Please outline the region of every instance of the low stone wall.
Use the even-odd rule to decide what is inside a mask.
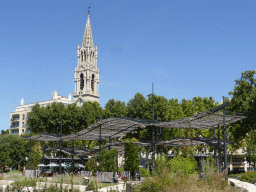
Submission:
[[[55,187],[56,185],[59,190],[60,188],[60,183],[57,183],[57,186],[56,183],[51,183],[41,182],[37,182],[36,185],[36,189],[40,190],[41,189],[46,189],[51,187],[53,186]],[[73,189],[75,190],[79,190],[81,192],[85,192],[86,190],[86,186],[84,185],[73,185]],[[72,189],[72,185],[70,184],[62,184],[62,189],[68,190]]]
[[[0,180],[0,185],[9,185],[15,181],[12,180]]]

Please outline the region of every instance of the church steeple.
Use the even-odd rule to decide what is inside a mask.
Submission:
[[[91,27],[90,20],[90,11],[89,9],[88,14],[86,25],[85,27],[83,39],[81,47],[89,47],[94,48],[94,44],[93,40]]]
[[[74,77],[75,84],[74,101],[75,102],[79,105],[81,105],[85,102],[90,101],[95,101],[100,102],[98,101],[99,97],[99,71],[97,67],[97,62],[98,52],[97,45],[95,49],[93,40],[90,19],[90,10],[89,10],[83,38],[81,46],[81,48],[78,44],[77,51],[77,55],[78,59]]]

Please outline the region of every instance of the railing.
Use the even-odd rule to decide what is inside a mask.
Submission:
[[[18,132],[14,132],[9,134],[14,135],[19,134],[19,132]]]
[[[93,91],[87,90],[89,91],[81,91],[82,94],[89,94],[97,96],[99,96],[99,92]],[[78,92],[74,92],[74,95],[79,94],[79,90]]]
[[[11,121],[19,121],[19,118],[12,118]]]

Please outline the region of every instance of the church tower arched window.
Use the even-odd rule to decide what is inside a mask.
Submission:
[[[92,74],[91,85],[91,89],[93,93],[94,91],[94,74]]]
[[[83,90],[84,86],[84,75],[82,73],[80,76],[80,89]]]

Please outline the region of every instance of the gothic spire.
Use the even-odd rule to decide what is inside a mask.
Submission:
[[[94,44],[93,40],[91,27],[90,20],[90,7],[87,9],[89,9],[88,12],[88,16],[85,28],[83,39],[81,47],[89,47],[94,48]]]

